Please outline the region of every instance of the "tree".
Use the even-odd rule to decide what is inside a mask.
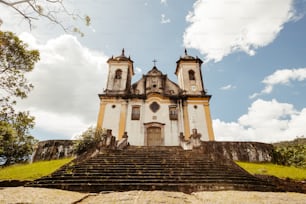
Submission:
[[[34,117],[30,116],[29,112],[19,112],[14,109],[14,106],[17,98],[24,99],[33,88],[32,84],[28,82],[24,74],[33,70],[35,64],[39,59],[39,52],[36,50],[28,50],[28,46],[24,43],[16,36],[10,32],[4,32],[0,31],[0,122],[0,155],[7,157],[7,164],[21,161],[30,154],[31,154],[33,145],[36,141],[33,136],[29,135],[29,130],[34,127]]]
[[[0,0],[0,3],[14,10],[18,14],[22,16],[28,23],[31,30],[33,25],[33,21],[43,18],[48,20],[60,26],[65,32],[70,31],[76,32],[83,36],[83,34],[79,28],[72,26],[68,24],[65,24],[63,18],[68,17],[73,20],[79,19],[85,22],[85,25],[90,25],[90,17],[86,15],[83,17],[78,14],[69,11],[64,4],[64,0]],[[0,19],[0,25],[3,20]]]
[[[74,144],[74,150],[77,155],[79,155],[96,146],[97,146],[102,139],[105,134],[106,136],[106,133],[104,129],[97,129],[93,127],[90,127],[80,135],[77,139]]]
[[[28,82],[24,75],[24,73],[32,71],[36,62],[39,60],[39,54],[38,50],[27,50],[27,44],[23,43],[20,39],[11,32],[4,32],[0,31],[0,87],[1,91],[4,96],[15,96],[21,98],[25,98],[30,91],[32,90],[33,86],[32,84]],[[2,96],[1,99],[6,98]]]
[[[34,127],[34,117],[29,116],[29,112],[20,112],[13,116],[11,123],[4,121],[0,121],[0,140],[1,146],[0,151],[0,155],[6,157],[6,165],[27,161],[29,157],[33,151],[33,147],[37,141],[34,137],[29,134],[29,129]]]

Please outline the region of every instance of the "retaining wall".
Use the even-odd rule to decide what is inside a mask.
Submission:
[[[254,142],[202,142],[200,147],[203,153],[208,154],[211,152],[218,152],[220,156],[237,161],[256,162],[271,162],[273,157],[273,145],[264,143]],[[46,141],[38,142],[38,146],[33,156],[33,161],[47,160],[63,158],[74,156],[73,153],[73,140],[50,140]]]
[[[74,156],[73,151],[73,140],[48,140],[46,141],[42,141],[37,144],[37,147],[33,154],[32,160],[33,162],[37,161],[46,160],[52,160],[57,159],[70,157]]]
[[[200,147],[205,154],[209,154],[211,152],[217,152],[227,158],[235,161],[256,162],[271,162],[273,158],[273,146],[274,145],[270,144],[255,142],[219,142],[213,141],[215,142],[202,142]]]

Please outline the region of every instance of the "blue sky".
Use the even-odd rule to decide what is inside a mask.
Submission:
[[[33,48],[40,50],[41,58],[35,69],[28,77],[36,87],[27,99],[19,102],[18,108],[30,110],[36,118],[36,126],[32,133],[40,140],[53,139],[67,139],[79,134],[91,125],[95,125],[99,104],[97,94],[102,92],[105,84],[107,69],[106,60],[113,55],[120,55],[122,47],[126,49],[126,54],[131,56],[136,72],[133,81],[137,80],[153,67],[153,59],[157,60],[157,67],[171,79],[177,81],[174,73],[177,61],[187,47],[189,55],[197,56],[205,61],[202,67],[205,87],[212,96],[211,105],[211,112],[216,140],[253,141],[271,142],[292,139],[306,135],[305,123],[306,119],[306,38],[306,0],[260,0],[244,1],[216,0],[212,1],[138,0],[125,1],[113,0],[65,1],[68,9],[91,16],[92,22],[90,28],[79,24],[86,36],[82,37],[75,34],[66,33],[57,26],[43,20],[35,22],[35,28],[31,30],[20,17],[0,4],[0,17],[3,21],[2,30],[12,30]]]

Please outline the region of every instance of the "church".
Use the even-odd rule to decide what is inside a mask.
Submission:
[[[179,58],[174,70],[178,83],[173,82],[154,65],[140,80],[132,84],[132,78],[134,74],[133,62],[130,57],[125,56],[123,49],[121,55],[109,58],[107,62],[109,66],[107,84],[103,93],[99,94],[100,102],[100,108],[98,116],[97,127],[107,129],[107,134],[99,135],[101,140],[71,162],[49,176],[45,176],[25,185],[33,187],[56,188],[66,190],[88,193],[95,193],[115,191],[153,191],[160,190],[165,191],[190,193],[201,191],[237,190],[252,191],[272,191],[283,190],[269,181],[263,180],[248,173],[231,160],[242,161],[266,162],[272,160],[273,146],[268,144],[245,142],[204,142],[214,140],[209,104],[211,96],[206,93],[201,70],[202,61],[197,57],[189,56],[186,50],[184,55]],[[50,159],[55,154],[59,158],[63,149],[58,141],[48,141],[45,143],[41,143],[40,154],[43,159]],[[44,148],[52,152],[48,157]]]
[[[128,140],[131,145],[142,146],[178,146],[180,143],[180,137],[186,140],[195,132],[200,136],[202,141],[214,141],[214,136],[209,104],[211,97],[205,90],[201,68],[202,60],[197,57],[189,56],[186,49],[184,55],[180,57],[176,63],[176,68],[173,70],[177,78],[178,83],[173,82],[154,65],[152,69],[143,75],[141,79],[132,84],[132,78],[134,74],[133,60],[125,55],[124,48],[120,56],[109,58],[107,62],[109,67],[106,87],[102,94],[99,94],[100,102],[100,106],[97,123],[97,128],[111,129],[114,136],[119,140],[126,134],[128,134]]]

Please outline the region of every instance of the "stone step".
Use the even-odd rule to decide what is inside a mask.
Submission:
[[[106,150],[92,158],[68,165],[53,173],[49,176],[39,179],[29,184],[29,186],[39,187],[56,188],[86,192],[115,191],[138,190],[166,190],[188,192],[192,192],[202,190],[234,189],[247,190],[270,191],[274,189],[273,186],[260,180],[244,171],[233,162],[221,158],[217,161],[213,161],[199,151],[185,151],[177,147],[129,147],[128,149],[121,151]]]
[[[220,170],[225,168],[225,166],[223,167],[217,166],[197,165],[190,165],[186,164],[176,165],[171,165],[163,164],[165,165],[147,164],[120,164],[116,165],[111,165],[91,166],[76,166],[72,168],[75,169],[98,169],[96,170],[103,169],[125,169],[129,168],[140,169],[165,169],[163,168],[170,169],[180,169],[184,170],[187,169],[204,170],[202,171],[209,170]]]
[[[101,173],[99,174],[67,174],[55,175],[44,177],[44,179],[48,180],[55,179],[72,178],[76,179],[86,178],[90,179],[95,178],[121,178],[125,179],[134,178],[161,178],[166,179],[171,178],[169,179],[175,178],[179,178],[179,179],[183,178],[190,179],[206,179],[210,178],[215,179],[237,179],[241,178],[244,179],[258,180],[257,178],[247,175],[244,176],[240,175],[227,175],[225,178],[225,175],[217,174],[204,175],[184,174],[123,174],[125,173],[117,174],[109,174]]]
[[[208,174],[216,172],[217,174],[226,175],[233,174],[246,175],[242,173],[235,171],[222,171],[222,168],[218,171],[214,170],[210,170],[204,171],[203,169],[185,168],[176,169],[176,168],[171,169],[157,168],[147,168],[149,169],[141,168],[137,168],[139,169],[134,168],[130,169],[112,167],[114,168],[103,169],[105,170],[97,169],[78,169],[68,170],[65,172],[70,173],[89,173],[87,174],[94,173],[105,173],[109,172],[115,174],[120,172],[124,172],[126,173],[131,172],[150,173],[155,173],[153,172],[162,173],[190,173],[199,174],[203,173],[204,174]]]
[[[137,176],[135,175],[150,176],[150,175],[157,176],[200,176],[198,177],[204,176],[202,177],[209,176],[231,176],[233,175],[241,177],[249,177],[252,175],[238,173],[234,173],[230,174],[226,172],[200,172],[196,173],[192,172],[170,171],[142,171],[126,170],[122,170],[124,171],[115,171],[117,172],[109,171],[105,171],[85,172],[73,172],[69,173],[65,172],[57,172],[52,174],[52,177],[59,176],[79,176],[83,175],[88,176],[92,175],[93,176],[108,176],[115,175],[122,176],[120,175],[127,176]]]
[[[236,184],[241,184],[256,185],[263,184],[257,182],[245,180],[239,180],[229,179],[225,180],[221,179],[220,180],[214,179],[205,180],[201,181],[195,180],[180,180],[174,179],[170,180],[156,179],[147,179],[143,180],[133,179],[111,179],[113,180],[105,179],[98,179],[94,180],[84,179],[67,179],[63,180],[42,180],[36,183],[39,184],[45,184],[47,185],[51,183],[54,184],[59,184],[64,183],[68,184],[77,183],[86,183],[90,185],[103,185],[111,182],[113,185],[118,184],[124,183],[126,184],[131,183],[131,184],[135,183],[144,184],[150,183],[161,184],[197,184],[201,183],[201,184],[206,183],[210,183],[221,184],[219,183],[229,184],[234,182]]]
[[[248,179],[253,180],[255,179],[253,177],[240,175],[233,175],[216,173],[208,174],[198,174],[200,175],[188,174],[177,173],[169,174],[145,173],[139,172],[141,173],[118,173],[116,174],[104,173],[86,174],[82,174],[78,173],[74,174],[70,174],[52,175],[52,177],[44,177],[44,179],[47,178],[50,180],[50,178],[54,178],[56,179],[65,177],[70,178],[138,178],[149,178],[153,177],[158,178],[164,178],[162,179],[169,178],[196,178],[200,179],[211,178],[216,179],[214,178],[222,179],[226,177],[227,178]]]
[[[103,191],[127,191],[136,190],[151,191],[155,190],[172,191],[178,191],[188,193],[199,191],[208,191],[231,190],[237,190],[260,191],[273,191],[274,189],[270,186],[261,185],[260,187],[256,185],[241,184],[231,183],[228,184],[224,183],[213,183],[181,184],[182,183],[177,184],[151,183],[120,183],[120,185],[115,185],[111,183],[106,183],[102,185],[98,184],[76,183],[67,183],[55,184],[49,183],[48,185],[42,184],[36,184],[35,187],[52,188],[74,191],[83,192],[88,192],[97,193]]]
[[[116,156],[118,157],[113,156],[115,157],[111,157],[97,158],[86,161],[86,163],[91,163],[98,162],[96,163],[105,162],[118,161],[125,162],[134,162],[132,161],[141,162],[173,162],[171,163],[180,162],[196,162],[213,163],[213,161],[210,161],[206,159],[188,159],[188,161],[186,161],[186,159],[179,158],[181,159],[176,159],[174,158],[172,159],[168,157],[169,158],[139,158],[135,157],[131,158],[132,157],[125,158],[121,156]]]
[[[186,161],[186,159],[196,162],[200,162],[204,160],[207,162],[211,162],[208,159],[204,158],[191,159],[189,158],[183,158],[159,157],[131,157],[133,156],[126,157],[119,155],[115,156],[109,157],[101,157],[88,160],[87,162],[96,162],[111,161],[126,161],[124,160],[133,161],[162,161],[175,162]]]

